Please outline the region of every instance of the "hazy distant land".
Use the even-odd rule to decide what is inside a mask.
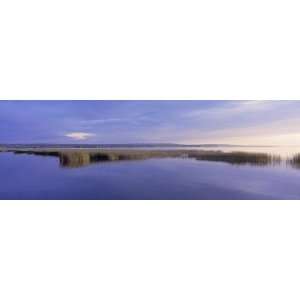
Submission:
[[[115,144],[90,144],[86,143],[82,144],[75,143],[77,144],[49,144],[45,143],[25,144],[19,143],[21,144],[0,144],[0,149],[15,148],[48,148],[55,149],[53,148],[66,149],[72,148],[87,149],[92,149],[97,148],[95,149],[110,148],[207,148],[236,147],[240,148],[241,147],[247,148],[251,147],[255,148],[262,147],[274,147],[267,145],[248,145],[226,144],[189,144],[167,143],[137,143]]]

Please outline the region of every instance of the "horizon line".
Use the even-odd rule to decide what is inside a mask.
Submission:
[[[132,146],[133,145],[137,146],[150,145],[154,145],[185,146],[195,147],[200,146],[223,146],[244,147],[299,147],[299,145],[268,145],[246,144],[241,144],[219,143],[199,143],[195,144],[183,143],[179,143],[165,142],[161,143],[159,142],[131,143],[49,143],[43,142],[41,143],[0,143],[0,146],[17,145],[40,145],[38,146],[47,145],[79,145],[77,146],[83,145],[87,145],[96,146],[100,145],[105,146],[113,146],[128,145]]]

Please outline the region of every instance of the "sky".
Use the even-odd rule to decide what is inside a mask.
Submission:
[[[252,145],[280,145],[285,146],[300,145],[300,101],[188,101],[183,101],[0,101],[0,144],[9,143],[100,143],[108,144],[115,143],[173,143],[196,144],[210,143],[221,144]]]

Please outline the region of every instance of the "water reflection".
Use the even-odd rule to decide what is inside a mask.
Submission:
[[[219,151],[143,151],[126,151],[93,150],[41,149],[10,149],[10,153],[0,153],[0,176],[2,184],[0,190],[0,199],[125,199],[259,199],[300,199],[300,150],[288,157],[271,155],[264,153],[256,154],[250,151],[223,152]],[[98,167],[86,167],[96,163],[103,163]],[[75,168],[68,171],[64,168]]]
[[[300,169],[300,154],[298,154],[300,153],[296,154],[293,156],[292,157],[292,158],[288,160],[288,164],[290,164],[293,168]]]

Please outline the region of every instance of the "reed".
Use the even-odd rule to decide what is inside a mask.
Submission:
[[[233,164],[246,164],[259,165],[263,166],[264,165],[277,164],[281,162],[281,157],[278,155],[272,155],[264,153],[241,152],[212,152],[208,153],[200,153],[195,156],[196,159],[201,160],[212,161],[216,161],[227,162]]]
[[[80,149],[73,150],[65,149],[48,149],[11,149],[7,150],[15,153],[16,154],[27,154],[45,156],[51,156],[58,157],[61,167],[79,167],[88,165],[94,163],[109,161],[138,160],[156,158],[185,158],[208,161],[224,162],[237,165],[241,165],[245,164],[262,166],[281,163],[281,157],[264,153],[242,152],[227,152],[217,151],[195,150],[182,149],[170,150],[153,150],[117,149],[94,150]],[[292,163],[296,165],[297,161],[300,167],[300,154],[292,159]]]

